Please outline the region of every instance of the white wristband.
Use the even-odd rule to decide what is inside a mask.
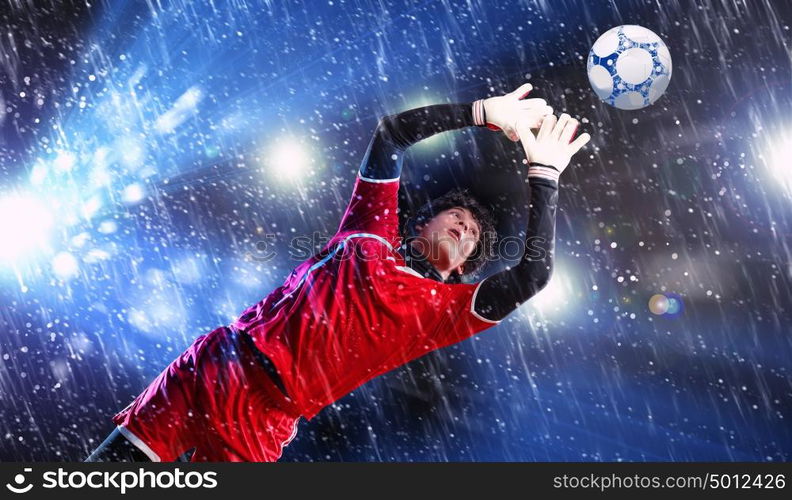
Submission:
[[[473,102],[472,111],[474,123],[477,126],[486,126],[486,116],[484,108],[484,98]]]
[[[556,169],[552,167],[536,163],[531,163],[528,170],[528,177],[542,178],[558,182],[560,176],[560,172]]]

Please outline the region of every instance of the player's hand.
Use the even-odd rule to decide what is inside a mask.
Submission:
[[[479,100],[474,103],[474,118],[477,125],[485,125],[489,128],[496,131],[502,130],[507,137],[513,141],[519,141],[519,136],[516,130],[516,120],[521,116],[530,123],[532,128],[538,128],[544,116],[552,114],[553,110],[544,99],[537,98],[525,99],[534,87],[529,83],[525,83],[514,91],[505,95]]]
[[[546,116],[543,120],[539,131],[534,135],[531,130],[533,126],[533,117],[526,114],[519,117],[516,124],[517,132],[522,142],[529,163],[537,163],[554,168],[557,172],[556,178],[568,165],[573,155],[579,151],[592,137],[587,133],[582,134],[573,140],[578,127],[579,122],[564,112],[558,119],[553,115]]]

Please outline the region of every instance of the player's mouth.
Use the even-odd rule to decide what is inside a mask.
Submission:
[[[459,230],[452,228],[448,230],[448,231],[456,241],[460,241],[461,239],[461,233]]]

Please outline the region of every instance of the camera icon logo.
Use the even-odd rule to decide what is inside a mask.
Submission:
[[[21,473],[14,475],[14,484],[7,483],[6,486],[11,492],[19,494],[26,493],[33,488],[33,484],[29,484],[25,486],[23,486],[26,481],[25,475]],[[32,472],[32,468],[24,468],[22,472],[27,473]]]

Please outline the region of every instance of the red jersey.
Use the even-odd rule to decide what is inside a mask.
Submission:
[[[288,393],[294,400],[305,418],[311,419],[322,409],[371,379],[436,349],[461,341],[498,323],[481,317],[471,307],[480,284],[445,284],[423,277],[408,267],[397,250],[401,242],[397,212],[399,180],[369,180],[358,176],[349,205],[336,234],[320,252],[297,267],[282,285],[257,304],[247,309],[231,326],[249,332],[259,349],[273,361]]]

